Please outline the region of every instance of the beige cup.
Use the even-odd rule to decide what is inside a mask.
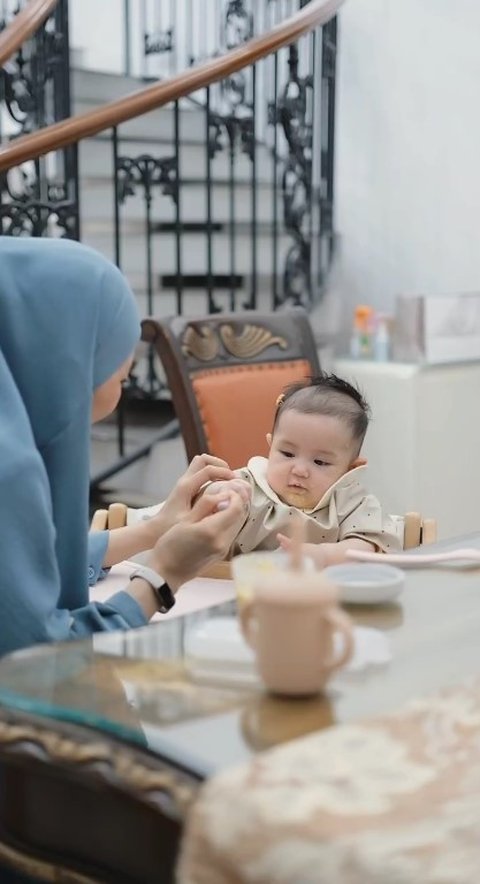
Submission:
[[[350,618],[339,609],[336,603],[336,589],[320,573],[312,574],[290,571],[273,576],[258,577],[253,589],[253,597],[239,608],[240,623],[245,639],[255,652],[257,670],[267,689],[276,694],[304,696],[315,694],[322,690],[330,676],[349,660],[353,652],[353,630]],[[342,635],[343,647],[340,653],[334,654],[334,635],[337,631]]]
[[[281,575],[288,570],[290,562],[290,556],[286,551],[278,550],[263,550],[239,555],[232,559],[231,564],[238,605],[239,609],[253,597],[253,587],[258,579],[271,578]],[[304,557],[303,568],[307,571],[315,571],[314,563],[311,559]]]

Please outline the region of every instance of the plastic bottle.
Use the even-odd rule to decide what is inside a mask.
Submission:
[[[379,315],[377,316],[376,329],[373,344],[373,353],[375,361],[389,361],[391,353],[391,343],[387,316]]]
[[[350,354],[353,359],[367,359],[372,357],[372,330],[373,310],[370,306],[364,305],[358,305],[355,309],[352,335],[350,343]]]

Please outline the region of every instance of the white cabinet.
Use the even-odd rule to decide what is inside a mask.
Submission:
[[[387,511],[400,514],[409,510],[419,510],[423,515],[437,518],[439,539],[480,528],[480,363],[465,363],[445,366],[427,366],[408,364],[367,362],[337,359],[333,370],[341,376],[357,382],[371,406],[372,416],[363,451],[369,462],[369,489],[378,496]]]

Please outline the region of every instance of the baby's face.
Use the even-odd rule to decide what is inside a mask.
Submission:
[[[327,489],[349,470],[360,463],[355,457],[355,449],[350,430],[346,422],[339,418],[325,415],[305,414],[287,409],[280,417],[271,444],[267,469],[267,481],[276,494],[287,504],[302,509],[312,509],[317,505]]]

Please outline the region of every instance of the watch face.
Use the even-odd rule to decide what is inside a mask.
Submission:
[[[173,607],[175,603],[175,597],[167,583],[163,582],[163,578],[157,573],[148,567],[140,566],[131,574],[130,579],[134,579],[135,577],[139,577],[145,580],[149,583],[153,590],[158,603],[158,609],[161,613],[165,613]]]
[[[175,603],[175,597],[172,592],[168,584],[164,583],[163,585],[156,590],[156,595],[159,600],[161,605],[160,610],[161,613],[165,613],[173,607]]]

